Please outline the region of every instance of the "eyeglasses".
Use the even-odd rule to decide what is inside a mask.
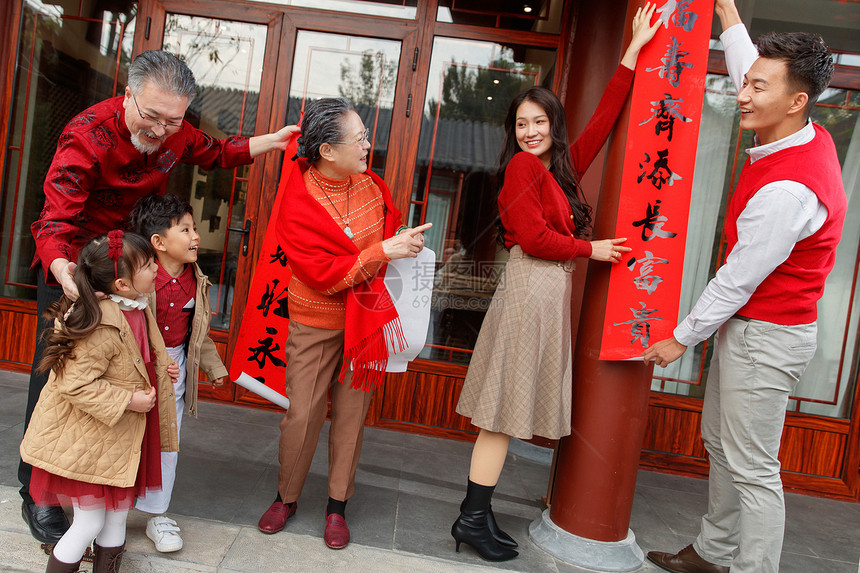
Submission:
[[[363,135],[359,139],[351,141],[338,141],[333,143],[339,144],[354,145],[362,145],[369,141],[369,128],[365,128]]]
[[[169,123],[162,122],[155,118],[148,115],[143,114],[140,109],[136,101],[134,94],[132,92],[131,96],[137,110],[141,118],[142,119],[149,122],[152,122],[160,126],[166,130],[172,128],[177,129],[182,127],[182,123]]]

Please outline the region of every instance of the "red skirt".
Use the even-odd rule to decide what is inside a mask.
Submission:
[[[161,451],[158,406],[157,399],[155,405],[146,415],[146,425],[141,447],[141,455],[135,485],[128,487],[120,487],[86,482],[57,475],[37,467],[33,467],[30,482],[29,491],[36,505],[75,505],[83,507],[105,507],[110,510],[130,510],[137,496],[143,496],[148,492],[161,489]],[[156,381],[154,368],[151,362],[146,365],[152,384]]]

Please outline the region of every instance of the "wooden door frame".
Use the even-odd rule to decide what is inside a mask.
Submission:
[[[149,49],[160,49],[163,43],[165,19],[168,13],[248,23],[266,26],[267,36],[264,50],[263,69],[254,128],[254,134],[269,133],[283,127],[274,121],[273,108],[280,95],[276,87],[277,57],[282,48],[283,14],[278,10],[257,4],[244,6],[215,0],[211,2],[168,0],[154,0],[150,2],[141,1],[140,21],[135,32],[134,54]],[[252,232],[247,255],[240,256],[234,285],[230,324],[239,324],[247,299],[250,280],[261,246],[265,227],[260,228],[260,222],[265,223],[262,197],[264,193],[263,183],[276,174],[282,153],[269,153],[256,158],[250,171],[244,218],[250,219]],[[227,332],[227,357],[231,356],[238,336],[238,328],[230,328]],[[265,98],[262,94],[272,94],[272,98]]]

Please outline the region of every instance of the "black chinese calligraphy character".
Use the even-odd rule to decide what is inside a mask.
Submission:
[[[280,302],[288,297],[284,296],[288,289],[286,286],[278,293],[275,292],[279,283],[279,279],[274,279],[271,284],[267,284],[266,289],[262,296],[259,304],[256,308],[262,311],[262,316],[267,317],[271,306],[275,301]]]
[[[695,23],[698,17],[697,13],[690,11],[689,6],[694,0],[678,0],[677,11],[673,19],[674,24],[688,32],[693,30]]]
[[[650,102],[652,106],[652,116],[639,123],[640,126],[655,119],[655,135],[659,135],[666,130],[668,142],[672,140],[674,123],[676,119],[682,122],[691,122],[691,119],[680,113],[680,105],[684,100],[680,98],[674,99],[669,93],[665,93],[665,99]]]
[[[656,10],[660,14],[659,18],[663,23],[664,27],[668,28],[670,18],[676,26],[681,28],[688,32],[691,32],[699,15],[691,11],[689,7],[693,0],[668,0],[665,4]]]
[[[277,330],[267,326],[266,331],[270,336],[258,340],[259,346],[247,348],[252,353],[247,359],[247,361],[256,361],[259,368],[264,369],[267,357],[275,366],[281,367],[285,367],[285,362],[273,354],[280,349],[280,345],[274,342],[273,335],[277,334]]]
[[[638,340],[643,348],[648,348],[650,341],[650,321],[657,320],[663,320],[662,317],[651,316],[659,310],[652,308],[647,308],[646,303],[640,301],[641,309],[630,308],[634,318],[630,320],[617,323],[612,323],[616,326],[624,324],[629,324],[631,337],[630,344],[634,344]]]
[[[672,43],[667,45],[667,51],[661,59],[662,66],[647,68],[646,71],[658,71],[659,78],[666,78],[673,87],[678,87],[680,83],[680,75],[684,68],[691,68],[695,66],[691,63],[687,62],[682,62],[681,59],[690,55],[690,53],[679,49],[682,43],[678,41],[676,37],[671,36]]]
[[[641,237],[643,241],[649,241],[656,237],[663,238],[671,238],[676,237],[677,233],[662,230],[663,225],[669,220],[666,216],[660,215],[660,207],[661,201],[657,200],[653,206],[649,202],[646,212],[646,218],[633,222],[634,227],[643,226]]]
[[[282,267],[286,267],[288,261],[286,255],[284,251],[280,245],[278,245],[275,253],[269,255],[270,259],[269,263],[279,263]]]
[[[668,161],[668,148],[657,153],[657,158],[654,162],[652,171],[648,173],[645,164],[650,163],[651,158],[648,152],[644,153],[644,160],[639,163],[639,167],[643,170],[637,178],[637,183],[641,183],[643,179],[647,178],[657,190],[661,189],[664,184],[668,184],[669,186],[673,186],[675,181],[684,179],[681,176],[673,172],[669,166]]]
[[[654,256],[652,252],[646,250],[644,257],[638,259],[632,258],[628,261],[627,266],[630,271],[634,271],[638,263],[639,267],[639,276],[633,279],[637,289],[646,291],[649,295],[652,294],[663,280],[663,278],[652,274],[654,264],[668,264],[668,259],[659,258]]]

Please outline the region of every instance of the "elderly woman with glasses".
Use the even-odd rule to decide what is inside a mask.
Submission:
[[[288,309],[290,321],[286,345],[286,391],[291,404],[280,425],[278,495],[261,518],[257,527],[266,534],[280,531],[296,510],[327,412],[327,393],[331,392],[331,424],[329,433],[328,503],[325,515],[324,541],[329,548],[340,549],[347,545],[351,536],[345,520],[345,503],[353,495],[356,470],[362,446],[364,420],[372,397],[372,389],[383,381],[389,348],[396,347],[400,324],[382,279],[388,260],[417,256],[424,246],[423,232],[430,224],[410,229],[401,228],[400,213],[394,208],[390,193],[382,179],[367,169],[370,144],[362,120],[346,99],[319,99],[306,105],[298,145],[299,165],[281,175],[287,179],[284,199],[285,211],[277,222],[277,238],[288,257]]]

